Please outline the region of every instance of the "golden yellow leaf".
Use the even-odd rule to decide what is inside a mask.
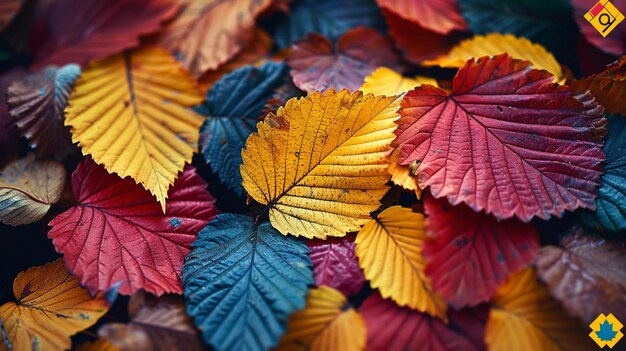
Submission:
[[[277,350],[282,351],[325,351],[329,350],[358,351],[365,349],[366,339],[365,323],[362,317],[354,308],[350,307],[344,295],[336,289],[326,286],[322,286],[317,289],[312,289],[309,293],[306,306],[304,310],[294,313],[289,319],[287,332],[282,338]]]
[[[579,321],[569,316],[559,303],[552,298],[547,288],[538,281],[534,270],[529,268],[512,274],[504,284],[498,288],[492,300],[492,306],[488,319],[485,334],[485,340],[489,350],[500,351],[521,351],[530,350],[559,351],[592,350],[597,348],[587,335],[587,331]]]
[[[418,185],[417,177],[412,175],[411,174],[410,165],[401,165],[398,163],[399,153],[399,149],[394,149],[390,156],[390,163],[389,172],[391,175],[391,179],[393,183],[407,190],[414,191],[418,200],[421,196],[421,190]]]
[[[403,76],[399,73],[391,69],[384,67],[380,67],[364,79],[364,82],[360,89],[365,94],[371,93],[375,95],[394,96],[402,94],[422,84],[429,84],[434,86],[438,86],[437,81],[433,78],[421,76],[417,76],[413,78]]]
[[[424,271],[426,262],[422,255],[422,245],[426,236],[424,228],[424,216],[411,210],[400,206],[394,206],[384,210],[375,218],[366,223],[358,234],[355,241],[356,245],[355,251],[366,279],[370,281],[372,288],[378,288],[383,298],[391,298],[400,306],[405,306],[446,319],[447,305],[440,295],[432,290],[429,280]]]
[[[244,187],[251,197],[262,204],[268,205],[270,220],[273,226],[283,234],[324,239],[328,236],[343,236],[348,232],[357,230],[369,219],[369,213],[380,206],[380,200],[388,190],[388,154],[394,135],[399,104],[394,97],[383,97],[365,96],[359,91],[352,93],[346,90],[336,92],[331,89],[322,94],[314,92],[303,98],[289,100],[284,107],[279,108],[276,115],[270,113],[258,126],[258,132],[250,136],[242,153],[241,173]]]
[[[66,173],[62,163],[50,160],[36,160],[34,154],[30,154],[23,159],[14,161],[5,167],[0,174],[0,221],[9,225],[19,225],[31,223],[39,220],[47,213],[51,205],[59,200],[64,186]]]
[[[197,145],[199,128],[204,119],[188,108],[201,102],[203,98],[193,79],[166,51],[156,48],[143,48],[111,57],[91,64],[77,81],[67,107],[65,124],[71,128],[73,142],[78,142],[84,155],[91,155],[96,162],[103,165],[110,173],[116,173],[121,177],[130,176],[153,194],[161,204],[164,212],[169,187],[173,184],[186,162],[190,162]]]
[[[499,54],[506,53],[513,58],[529,61],[534,68],[546,70],[554,75],[556,81],[561,81],[564,77],[561,67],[552,54],[539,44],[536,44],[523,37],[517,37],[511,34],[492,33],[485,35],[477,35],[472,38],[463,41],[453,47],[449,53],[433,60],[422,62],[423,65],[430,66],[438,66],[452,68],[458,68],[463,66],[468,59],[486,56],[494,56]]]
[[[14,282],[13,289],[17,302],[8,302],[0,307],[0,319],[12,347],[8,347],[4,342],[0,343],[0,350],[60,350],[69,349],[71,345],[70,336],[89,327],[108,311],[108,302],[100,296],[93,298],[87,291],[80,286],[78,280],[68,272],[64,265],[63,259],[45,265],[31,268],[19,274]]]

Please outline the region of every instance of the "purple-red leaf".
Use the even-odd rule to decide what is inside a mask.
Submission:
[[[399,59],[393,50],[389,40],[373,29],[359,27],[345,33],[334,45],[329,38],[313,33],[308,35],[305,39],[294,44],[294,48],[287,58],[286,62],[292,69],[291,74],[295,85],[306,92],[321,91],[333,88],[338,91],[345,88],[354,91],[358,90],[367,76],[380,66],[384,66],[398,70],[402,69]]]
[[[456,307],[476,304],[487,301],[492,297],[498,287],[511,273],[528,265],[532,262],[540,245],[538,233],[533,224],[525,224],[516,219],[499,221],[483,212],[477,213],[464,205],[452,206],[444,199],[435,199],[428,195],[425,199],[426,227],[428,235],[433,239],[424,242],[423,252],[428,262],[426,273],[431,279],[432,286],[451,304]]]
[[[392,300],[384,299],[376,292],[368,297],[359,310],[365,321],[368,335],[367,344],[367,350],[371,351],[392,350],[419,351],[476,351],[485,349],[483,338],[488,309],[482,306],[467,310],[450,311],[448,324],[439,318],[404,307],[399,307]]]
[[[534,217],[546,219],[553,215],[560,216],[566,210],[572,211],[577,208],[594,208],[604,157],[602,150],[602,138],[606,121],[602,116],[602,110],[587,93],[574,99],[567,87],[553,83],[553,76],[545,71],[533,70],[527,62],[514,60],[505,54],[490,58],[473,59],[460,69],[454,79],[451,93],[426,84],[406,94],[400,112],[395,143],[400,150],[399,164],[405,165],[413,163],[420,188],[429,187],[436,198],[445,197],[454,205],[464,202],[476,211],[484,210],[500,219],[516,217],[527,223]]]
[[[360,291],[364,283],[365,279],[362,272],[359,267],[357,258],[355,254],[354,235],[349,235],[341,238],[330,238],[326,240],[321,240],[317,239],[309,241],[308,245],[311,251],[310,256],[314,266],[314,276],[317,287],[324,285],[332,287],[340,291],[347,296],[353,295]]]
[[[161,211],[161,206],[151,194],[128,177],[123,179],[110,173],[87,157],[72,174],[72,187],[77,204],[50,221],[52,228],[48,234],[58,252],[63,254],[67,266],[80,280],[83,285],[92,291],[109,289],[120,281],[119,293],[129,295],[140,289],[159,295],[165,293],[182,293],[179,275],[185,255],[189,252],[197,234],[217,213],[213,199],[206,189],[206,184],[191,165],[186,167],[170,190],[165,214]]]

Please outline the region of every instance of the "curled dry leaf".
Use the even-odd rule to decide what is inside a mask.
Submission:
[[[329,238],[325,240],[316,239],[312,240],[307,243],[311,251],[310,256],[312,262],[314,266],[314,274],[316,286],[320,287],[324,285],[337,289],[345,295],[350,296],[358,293],[363,286],[365,279],[359,265],[355,252],[354,235],[347,235],[346,237],[340,238]]]
[[[188,108],[200,103],[203,99],[192,77],[163,49],[145,47],[92,63],[77,81],[66,111],[65,125],[70,126],[73,142],[78,142],[84,155],[91,155],[95,162],[103,165],[110,173],[116,173],[122,178],[129,176],[155,196],[165,212],[168,190],[186,163],[191,162],[193,153],[197,148],[199,128],[204,119]]]
[[[621,59],[612,64],[608,65],[606,70],[600,73],[578,80],[572,78],[568,79],[567,84],[572,90],[572,94],[581,94],[589,90],[594,97],[604,108],[605,112],[615,114],[626,115],[626,106],[623,102],[626,97],[626,69],[623,67],[626,62],[626,58],[622,57]]]
[[[390,149],[399,101],[394,98],[365,96],[361,92],[351,93],[346,90],[336,92],[332,89],[321,94],[316,92],[299,99],[291,99],[274,114],[268,115],[263,122],[258,124],[258,133],[251,134],[242,153],[243,163],[241,167],[244,188],[254,200],[269,207],[269,214],[272,225],[283,234],[324,239],[328,236],[344,236],[347,232],[356,231],[369,219],[369,213],[380,206],[380,200],[388,190],[386,183],[389,179],[387,155]]]
[[[44,157],[48,156],[62,160],[74,150],[69,131],[64,124],[64,110],[75,81],[80,75],[81,71],[79,66],[75,64],[70,64],[59,68],[52,66],[24,77],[12,83],[7,92],[7,101],[9,113],[16,121],[17,126],[21,129],[23,135],[28,138],[32,147],[37,150],[38,155]]]
[[[410,77],[405,77],[393,70],[385,67],[379,67],[368,76],[364,78],[363,84],[359,89],[366,94],[371,93],[375,95],[393,96],[405,93],[423,84],[429,84],[434,86],[438,86],[436,79],[422,76]]]
[[[604,156],[601,148],[606,122],[602,115],[602,108],[587,94],[574,98],[567,87],[552,83],[553,77],[547,71],[532,70],[527,62],[514,60],[505,54],[489,58],[471,59],[455,76],[451,93],[426,84],[404,95],[394,143],[400,151],[399,163],[403,165],[414,164],[420,188],[430,187],[431,193],[437,198],[446,196],[453,206],[464,202],[477,212],[483,210],[499,219],[516,217],[527,223],[534,217],[545,219],[579,208],[594,209]]]
[[[48,350],[62,350],[69,349],[71,345],[70,337],[74,334],[87,328],[94,324],[108,311],[109,303],[101,294],[93,298],[67,270],[64,265],[63,260],[59,259],[43,266],[31,268],[19,274],[13,283],[13,291],[17,302],[8,302],[0,307],[0,324],[3,328],[2,336],[6,339],[0,345],[0,350],[23,350],[27,351]]]
[[[423,242],[426,237],[424,229],[424,216],[411,210],[400,206],[394,206],[384,210],[375,218],[366,223],[356,237],[356,253],[359,259],[359,263],[372,288],[378,288],[383,297],[393,299],[399,306],[405,306],[445,319],[447,307],[445,301],[432,288],[429,280],[424,271],[426,263],[422,255]]]
[[[351,307],[343,294],[335,289],[325,286],[309,291],[306,307],[302,310],[290,315],[288,329],[276,351],[294,351],[298,350],[323,351],[330,350],[361,351],[365,349],[366,339],[365,323],[361,315],[355,309]]]
[[[33,154],[29,154],[26,158],[14,161],[5,167],[0,174],[0,221],[6,224],[16,226],[35,222],[42,218],[48,211],[51,205],[59,200],[65,184],[66,173],[62,163],[50,160],[37,160]]]
[[[623,241],[607,239],[587,234],[580,228],[576,228],[561,240],[560,246],[547,246],[540,248],[536,263],[538,275],[548,286],[553,296],[561,301],[570,314],[577,316],[587,323],[591,323],[601,313],[620,313],[626,310],[626,246]]]
[[[318,91],[322,92],[330,88],[337,90],[345,89],[356,91],[362,85],[364,78],[380,66],[385,66],[400,70],[401,66],[400,62],[392,48],[391,42],[377,31],[367,28],[359,27],[347,32],[333,44],[331,40],[319,34],[309,34],[306,39],[296,42],[286,61],[292,70],[291,74],[294,82],[297,87],[307,92]]]
[[[189,351],[200,351],[204,349],[200,336],[190,317],[186,315],[184,300],[180,297],[174,295],[157,298],[148,295],[142,291],[138,291],[131,298],[129,305],[129,312],[131,320],[128,324],[116,323],[105,324],[99,329],[98,334],[107,340],[115,347],[122,351],[136,351],[173,350],[177,349]]]
[[[592,350],[597,347],[587,335],[587,330],[580,321],[568,316],[558,301],[554,300],[547,288],[537,280],[535,271],[529,268],[513,273],[505,284],[499,287],[492,301],[492,307],[488,318],[485,335],[485,341],[489,350],[502,351],[550,350],[557,351],[575,351]]]
[[[50,222],[51,229],[48,234],[58,252],[63,254],[67,266],[80,280],[83,285],[92,291],[106,290],[119,283],[119,294],[130,295],[140,289],[159,295],[165,293],[182,293],[179,275],[185,255],[189,252],[198,232],[217,213],[212,196],[206,190],[207,185],[192,166],[187,166],[178,178],[170,192],[165,215],[159,205],[149,193],[130,178],[122,178],[110,173],[87,157],[72,174],[72,186],[76,205],[59,215]]]
[[[159,36],[158,43],[172,52],[194,76],[198,77],[208,70],[214,70],[240,52],[253,36],[255,19],[259,14],[271,4],[272,0],[232,0],[228,1],[218,0],[191,0],[182,2],[186,5],[183,10],[164,30]]]

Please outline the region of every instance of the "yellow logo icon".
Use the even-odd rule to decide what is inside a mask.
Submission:
[[[620,23],[624,20],[623,14],[608,0],[600,0],[583,16],[604,38]]]
[[[588,335],[602,348],[605,346],[609,346],[609,348],[613,348],[618,341],[623,337],[623,333],[620,331],[623,326],[617,318],[611,313],[607,316],[601,313],[589,326],[593,331]]]

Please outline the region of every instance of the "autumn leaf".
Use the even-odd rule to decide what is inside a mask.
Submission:
[[[253,34],[254,22],[256,17],[271,4],[271,0],[233,0],[229,1],[215,0],[189,0],[184,2],[185,6],[183,11],[167,26],[158,38],[158,44],[170,50],[194,76],[198,77],[208,70],[217,69],[219,65],[226,62],[240,52]]]
[[[19,149],[20,132],[15,123],[14,119],[9,116],[6,103],[6,94],[2,93],[0,95],[0,151],[0,166],[3,166],[17,157]],[[5,92],[13,81],[25,75],[24,69],[20,67],[11,70],[0,75],[0,91]]]
[[[188,108],[198,104],[203,100],[193,79],[163,50],[156,48],[143,48],[93,63],[85,70],[77,81],[66,111],[65,125],[71,126],[72,140],[78,143],[84,155],[91,155],[96,163],[104,165],[107,170],[122,177],[130,176],[156,197],[165,212],[169,189],[186,163],[190,162],[199,137],[198,131],[203,119]]]
[[[458,350],[477,351],[484,350],[483,336],[487,314],[485,308],[476,308],[472,310],[451,310],[449,316],[451,321],[447,324],[439,318],[404,307],[397,306],[394,302],[388,299],[384,299],[377,293],[372,293],[359,308],[365,322],[367,333],[367,350],[372,350],[439,351]]]
[[[624,68],[620,67],[619,64],[615,67],[608,65],[607,69],[600,73],[578,80],[571,78],[567,80],[567,84],[572,90],[572,94],[578,94],[590,91],[599,104],[602,105],[607,113],[626,115],[626,107],[622,102],[626,97],[626,75],[622,72]]]
[[[607,53],[614,55],[623,55],[626,51],[626,31],[623,26],[618,26],[610,32],[611,35],[604,36],[585,19],[584,15],[594,7],[598,1],[594,0],[572,0],[572,5],[574,9],[574,17],[579,28],[585,39],[599,49]],[[622,0],[611,0],[611,4],[620,11],[626,10],[626,1]]]
[[[289,7],[289,12],[279,20],[272,35],[279,48],[283,49],[289,47],[295,42],[311,33],[317,33],[332,40],[336,39],[346,32],[359,26],[377,29],[384,28],[384,20],[380,13],[378,8],[373,0],[297,0]]]
[[[290,100],[274,114],[268,115],[263,122],[258,124],[258,133],[251,134],[242,153],[243,163],[241,167],[244,188],[255,201],[268,206],[271,224],[282,234],[324,239],[328,236],[344,236],[347,232],[356,231],[368,220],[370,212],[378,208],[382,197],[388,190],[386,183],[389,179],[387,154],[393,135],[399,102],[394,98],[363,96],[361,92],[351,93],[345,90],[337,92],[331,89],[322,94],[315,92],[303,98]]]
[[[454,205],[464,202],[477,212],[483,210],[501,219],[515,216],[526,223],[534,217],[545,219],[579,208],[594,208],[604,155],[601,149],[605,120],[602,116],[601,110],[589,95],[571,97],[568,87],[552,84],[553,76],[544,71],[532,70],[527,62],[513,60],[505,54],[498,56],[469,61],[455,76],[451,92],[425,85],[406,94],[403,101],[394,143],[400,150],[399,162],[403,165],[414,164],[420,188],[430,187],[431,193],[437,198],[445,196]]]
[[[410,0],[376,0],[379,6],[390,11],[408,21],[416,23],[428,30],[441,34],[446,34],[453,30],[466,30],[466,24],[457,7],[456,1],[452,0],[416,1]]]
[[[53,203],[59,200],[65,184],[65,169],[61,163],[49,160],[37,160],[33,153],[22,159],[14,161],[5,167],[0,174],[0,221],[6,224],[15,226],[32,223],[41,219],[48,211]]]
[[[205,102],[196,108],[197,112],[207,117],[200,130],[200,143],[203,156],[217,174],[221,181],[240,196],[244,194],[239,168],[242,162],[241,151],[249,135],[256,130],[256,124],[261,117],[266,102],[273,97],[276,88],[282,84],[285,78],[289,78],[286,64],[269,62],[257,68],[250,66],[243,67],[225,76],[208,92]]]
[[[240,52],[228,61],[222,64],[215,69],[206,71],[197,81],[202,91],[206,93],[210,90],[213,85],[227,74],[246,65],[254,65],[262,63],[270,52],[272,48],[272,40],[267,33],[260,29],[255,28],[250,39]]]
[[[37,70],[49,65],[63,65],[74,63],[84,66],[92,61],[101,59],[138,45],[140,36],[153,33],[161,29],[162,23],[170,19],[177,14],[179,6],[170,0],[116,0],[115,4],[98,0],[64,0],[62,1],[41,1],[37,4],[27,43],[30,50],[33,54],[35,63],[33,69]]]
[[[92,291],[105,290],[120,282],[119,294],[129,295],[140,289],[159,295],[165,293],[182,293],[179,275],[184,257],[189,251],[198,231],[217,213],[212,196],[206,190],[206,183],[196,173],[192,166],[187,166],[171,189],[166,214],[162,213],[159,205],[149,193],[130,178],[121,179],[117,175],[107,173],[105,169],[87,157],[72,174],[72,186],[76,205],[54,218],[49,224],[52,228],[48,234],[58,252],[63,254],[67,266],[80,280],[83,285]]]
[[[75,81],[80,75],[81,71],[79,65],[70,64],[59,68],[52,66],[24,77],[12,83],[7,92],[7,101],[9,113],[25,136],[30,140],[31,147],[37,150],[38,155],[45,157],[53,157],[61,160],[74,151],[69,131],[64,125],[64,110]]]
[[[542,46],[534,43],[523,37],[517,37],[510,34],[491,33],[483,36],[479,35],[462,41],[450,50],[450,52],[435,59],[423,62],[422,64],[427,66],[434,65],[451,68],[459,68],[464,66],[469,59],[487,56],[493,56],[506,53],[512,58],[529,61],[534,68],[539,69],[543,69],[553,74],[555,81],[561,81],[564,77],[561,67],[553,55]]]
[[[70,336],[91,326],[108,311],[109,302],[100,295],[94,298],[84,289],[80,287],[78,280],[69,273],[64,266],[63,261],[59,259],[43,266],[31,268],[19,274],[13,283],[13,291],[17,302],[8,302],[0,307],[0,320],[3,331],[4,342],[0,344],[0,350],[56,350],[69,349],[71,345]]]
[[[476,213],[463,204],[456,206],[449,205],[445,199],[437,200],[429,196],[425,198],[424,205],[426,216],[426,227],[429,239],[424,242],[424,255],[428,262],[425,272],[431,279],[434,290],[438,292],[451,304],[456,308],[488,301],[493,295],[498,287],[511,273],[532,264],[540,244],[539,235],[533,224],[527,224],[515,219],[500,221],[484,212]]]
[[[120,351],[120,349],[114,346],[105,339],[99,338],[92,342],[86,342],[79,345],[72,351]]]
[[[310,291],[305,309],[291,315],[287,332],[282,338],[277,351],[294,351],[298,350],[321,351],[332,350],[359,351],[364,350],[366,342],[366,330],[362,316],[353,308],[349,305],[342,293],[330,287],[323,286]]]
[[[193,351],[204,350],[198,331],[195,328],[191,319],[185,312],[184,300],[177,296],[164,296],[157,298],[147,295],[143,291],[139,291],[131,297],[129,304],[129,313],[131,320],[128,324],[118,323],[108,323],[99,328],[98,334],[116,348],[122,351],[143,351],[177,349]]]
[[[492,301],[492,307],[488,318],[485,335],[485,341],[489,350],[500,351],[550,350],[559,351],[592,350],[595,346],[579,321],[568,316],[560,304],[551,297],[547,288],[537,281],[535,271],[531,269],[525,269],[512,274],[506,283],[498,289]]]
[[[383,211],[375,218],[366,223],[356,237],[356,254],[359,259],[359,263],[364,272],[366,279],[370,281],[371,287],[379,289],[382,296],[394,300],[399,306],[406,306],[445,319],[447,306],[443,299],[437,293],[433,291],[429,280],[424,271],[426,263],[422,255],[423,242],[426,237],[424,229],[424,216],[411,210],[400,206],[393,206]]]
[[[308,286],[313,283],[310,261],[306,244],[298,239],[281,235],[266,222],[257,226],[251,217],[233,214],[220,214],[200,232],[191,252],[187,257],[182,272],[187,311],[201,331],[205,342],[216,350],[266,350],[276,345],[285,329],[289,314],[304,307]]]
[[[399,73],[391,69],[384,67],[379,67],[368,76],[364,78],[363,84],[359,89],[366,94],[371,93],[375,95],[393,96],[405,93],[422,84],[429,84],[434,86],[438,86],[437,81],[432,78],[422,76],[410,77],[405,77]]]
[[[570,314],[577,316],[587,323],[591,323],[600,313],[607,313],[611,311],[626,311],[626,248],[623,242],[605,239],[587,234],[581,228],[576,228],[561,240],[560,246],[547,246],[540,248],[536,263],[538,275],[548,286],[554,297],[561,301]]]
[[[329,238],[325,240],[316,239],[312,240],[307,243],[311,251],[310,257],[314,267],[314,274],[316,286],[328,286],[338,290],[347,296],[356,295],[361,289],[365,281],[363,274],[359,266],[355,251],[354,236],[346,236],[341,238]]]
[[[390,156],[390,163],[389,172],[391,175],[391,181],[395,184],[407,190],[414,191],[417,198],[419,199],[421,196],[421,190],[418,185],[417,177],[413,176],[411,170],[409,166],[403,165],[398,164],[398,160],[400,153],[398,149],[394,149]]]
[[[385,66],[399,70],[401,66],[398,58],[392,49],[391,42],[375,30],[359,27],[345,33],[335,44],[327,38],[319,34],[309,34],[306,39],[296,42],[286,61],[291,68],[291,75],[296,86],[307,92],[324,91],[330,88],[337,90],[345,89],[356,91],[361,85],[365,77],[372,73],[378,66]]]

